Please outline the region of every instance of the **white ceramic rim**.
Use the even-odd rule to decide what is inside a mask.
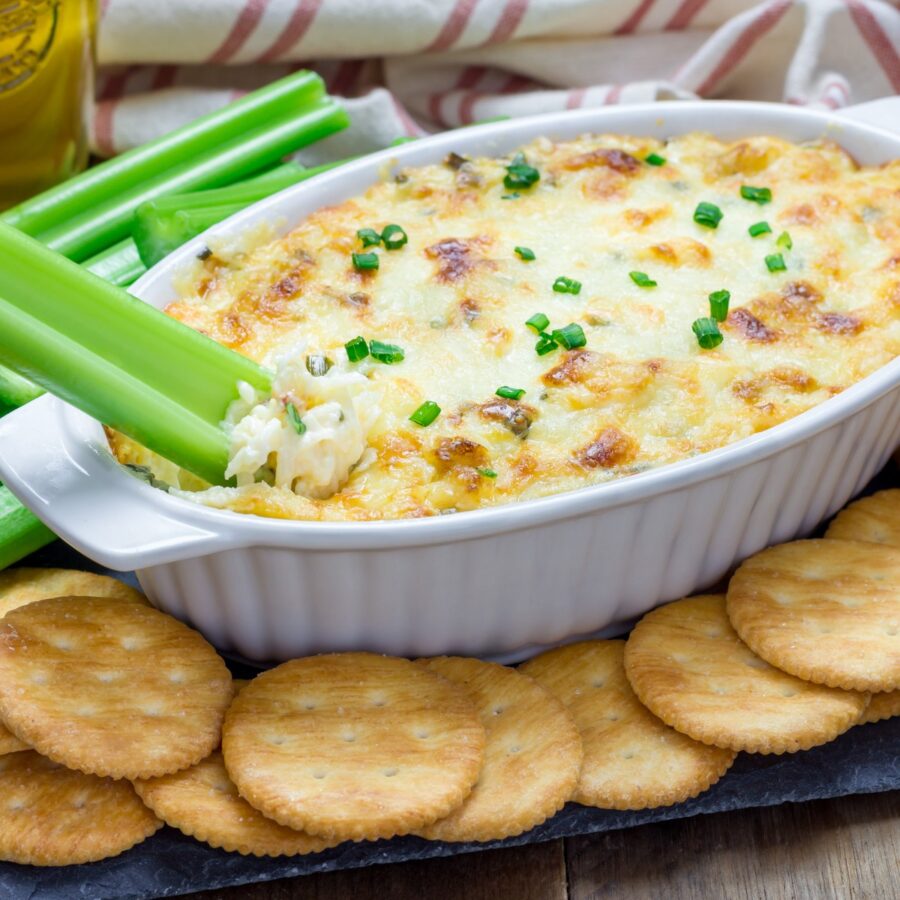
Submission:
[[[514,531],[627,504],[689,486],[774,455],[830,427],[900,385],[900,357],[833,398],[773,428],[702,455],[609,482],[541,498],[432,518],[357,522],[328,522],[274,519],[211,508],[164,493],[131,476],[108,455],[102,461],[104,478],[117,479],[115,487],[143,506],[153,506],[168,519],[187,523],[222,539],[200,553],[242,546],[264,546],[322,550],[364,550],[445,543]],[[847,135],[891,145],[900,156],[900,137],[890,131],[824,113],[776,104],[722,101],[678,102],[570,111],[492,123],[444,133],[372,154],[291,188],[242,211],[179,249],[136,282],[130,291],[142,299],[165,282],[204,247],[209,236],[235,235],[262,218],[272,222],[285,218],[286,210],[300,208],[302,218],[320,203],[306,210],[302,201],[306,194],[327,192],[332,187],[330,203],[363,191],[388,166],[424,164],[440,160],[448,151],[479,143],[481,154],[490,138],[501,151],[542,134],[551,135],[563,125],[566,134],[603,130],[605,120],[614,120],[620,133],[673,135],[695,130],[755,134],[753,121],[764,120],[770,133],[806,130],[838,140]],[[43,398],[53,404],[70,458],[85,460],[85,446],[93,444],[90,456],[97,458],[98,423],[54,398]],[[156,551],[124,553],[120,563],[139,568],[197,554],[186,548],[184,554],[160,547]]]

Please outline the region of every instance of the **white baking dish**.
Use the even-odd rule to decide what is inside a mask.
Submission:
[[[116,569],[134,569],[154,604],[200,628],[218,647],[258,660],[277,660],[323,650],[362,648],[406,655],[459,653],[509,658],[526,655],[532,648],[604,629],[611,631],[654,606],[714,583],[739,560],[767,545],[808,532],[862,488],[900,441],[900,358],[831,400],[771,430],[702,456],[622,480],[533,501],[430,519],[347,524],[273,520],[206,508],[153,489],[113,462],[99,424],[49,395],[0,420],[0,479],[58,534],[87,556]],[[375,154],[267,199],[213,229],[216,235],[236,235],[264,220],[286,230],[318,207],[360,193],[390,166],[437,162],[451,150],[469,154],[500,154],[539,135],[567,138],[589,131],[669,136],[702,129],[727,139],[769,132],[795,141],[830,135],[864,164],[879,163],[900,156],[900,137],[870,125],[787,106],[705,102],[608,108],[546,115],[464,129]],[[159,307],[174,298],[173,275],[204,246],[202,237],[171,256],[136,283],[132,293]],[[858,116],[900,128],[900,97],[861,107]]]

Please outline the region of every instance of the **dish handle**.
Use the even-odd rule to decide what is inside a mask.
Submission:
[[[184,514],[172,515],[166,507],[170,499],[115,463],[104,440],[96,434],[82,434],[83,440],[66,441],[61,419],[72,413],[61,402],[46,394],[0,419],[0,479],[16,497],[61,538],[94,561],[113,569],[124,570],[199,556],[224,548],[223,536],[185,520]]]
[[[837,115],[842,118],[846,118],[896,133],[900,133],[900,96],[895,95],[861,103],[838,110]]]

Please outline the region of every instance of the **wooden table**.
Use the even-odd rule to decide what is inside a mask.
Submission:
[[[460,897],[469,900],[648,900],[895,900],[900,900],[900,790],[887,793],[702,816],[587,837],[441,859],[371,867],[196,894],[198,900],[425,900]]]

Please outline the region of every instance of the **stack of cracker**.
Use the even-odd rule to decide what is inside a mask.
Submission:
[[[470,658],[444,657],[412,661],[366,653],[329,654],[290,661],[245,682],[234,681],[215,650],[194,630],[149,606],[141,594],[113,579],[78,571],[18,569],[0,576],[0,859],[39,865],[82,863],[121,853],[167,824],[214,847],[259,857],[313,853],[341,843],[411,834],[439,841],[488,841],[521,834],[551,817],[568,801],[620,811],[670,805],[695,797],[723,776],[739,752],[790,753],[831,740],[855,724],[900,714],[900,490],[855,503],[836,518],[825,539],[773,547],[744,562],[725,594],[693,597],[656,609],[642,619],[627,640],[591,640],[550,650],[515,669]]]

